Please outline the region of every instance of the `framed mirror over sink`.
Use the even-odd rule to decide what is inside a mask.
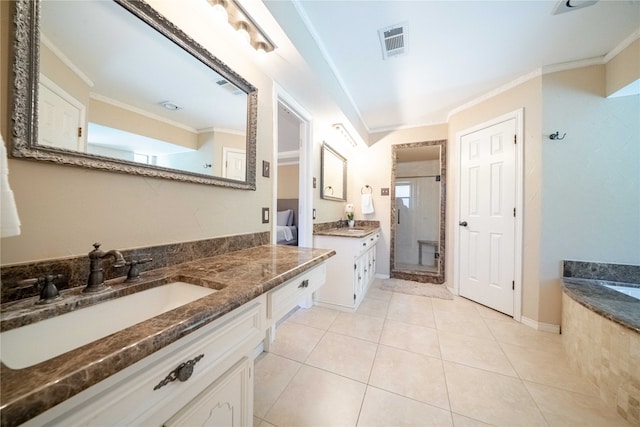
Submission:
[[[144,2],[125,0],[91,0],[76,2],[17,0],[15,4],[14,60],[12,156],[19,158],[234,188],[255,190],[256,164],[257,89]]]
[[[345,157],[340,154],[334,149],[326,143],[323,143],[321,150],[321,198],[326,200],[343,201],[347,201],[347,161]]]

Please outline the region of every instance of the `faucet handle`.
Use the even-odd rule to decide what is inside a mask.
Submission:
[[[59,292],[54,282],[56,280],[62,279],[65,277],[61,274],[53,275],[52,273],[35,278],[20,280],[17,284],[33,286],[40,292],[40,299],[36,304],[44,304],[52,302],[60,297]]]
[[[127,276],[126,282],[131,282],[140,280],[140,269],[138,265],[148,263],[154,260],[150,257],[146,258],[137,259],[132,259],[124,264],[130,267]]]

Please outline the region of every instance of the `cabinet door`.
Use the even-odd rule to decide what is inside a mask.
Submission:
[[[251,425],[252,421],[253,404],[252,400],[253,392],[253,382],[251,376],[251,371],[253,363],[251,359],[247,357],[243,358],[164,424],[165,427],[178,426],[230,426],[235,427]]]
[[[366,273],[365,270],[366,260],[364,255],[355,259],[354,264],[354,297],[354,303],[357,307],[364,295],[365,285],[365,277]]]

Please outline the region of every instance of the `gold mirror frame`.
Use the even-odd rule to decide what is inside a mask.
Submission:
[[[257,89],[147,4],[140,0],[113,0],[140,19],[247,94],[246,169],[246,180],[240,181],[133,162],[52,147],[38,145],[38,86],[40,43],[39,25],[40,13],[40,0],[18,0],[14,3],[15,11],[14,20],[13,47],[14,51],[12,99],[13,103],[11,115],[12,121],[11,156],[17,158],[151,177],[248,190],[256,190],[256,145],[257,123]]]
[[[347,201],[347,161],[345,157],[341,155],[334,149],[326,143],[323,143],[321,150],[321,181],[320,194],[322,199],[336,201]],[[341,172],[330,174],[329,168],[331,163],[336,163],[341,162]],[[335,181],[342,179],[341,188],[339,188]]]

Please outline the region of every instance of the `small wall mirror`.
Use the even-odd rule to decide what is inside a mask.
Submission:
[[[323,143],[321,151],[321,199],[340,201],[346,201],[347,197],[346,191],[347,185],[347,159],[341,155],[326,143]]]
[[[236,188],[255,190],[257,90],[223,63],[144,2],[129,0],[72,2],[19,0],[15,4],[15,32],[13,157]]]
[[[446,141],[429,141],[418,143],[400,144],[392,146],[392,181],[391,192],[393,203],[391,207],[391,277],[430,283],[444,283],[445,254],[445,235],[444,237],[446,174],[445,160]]]

